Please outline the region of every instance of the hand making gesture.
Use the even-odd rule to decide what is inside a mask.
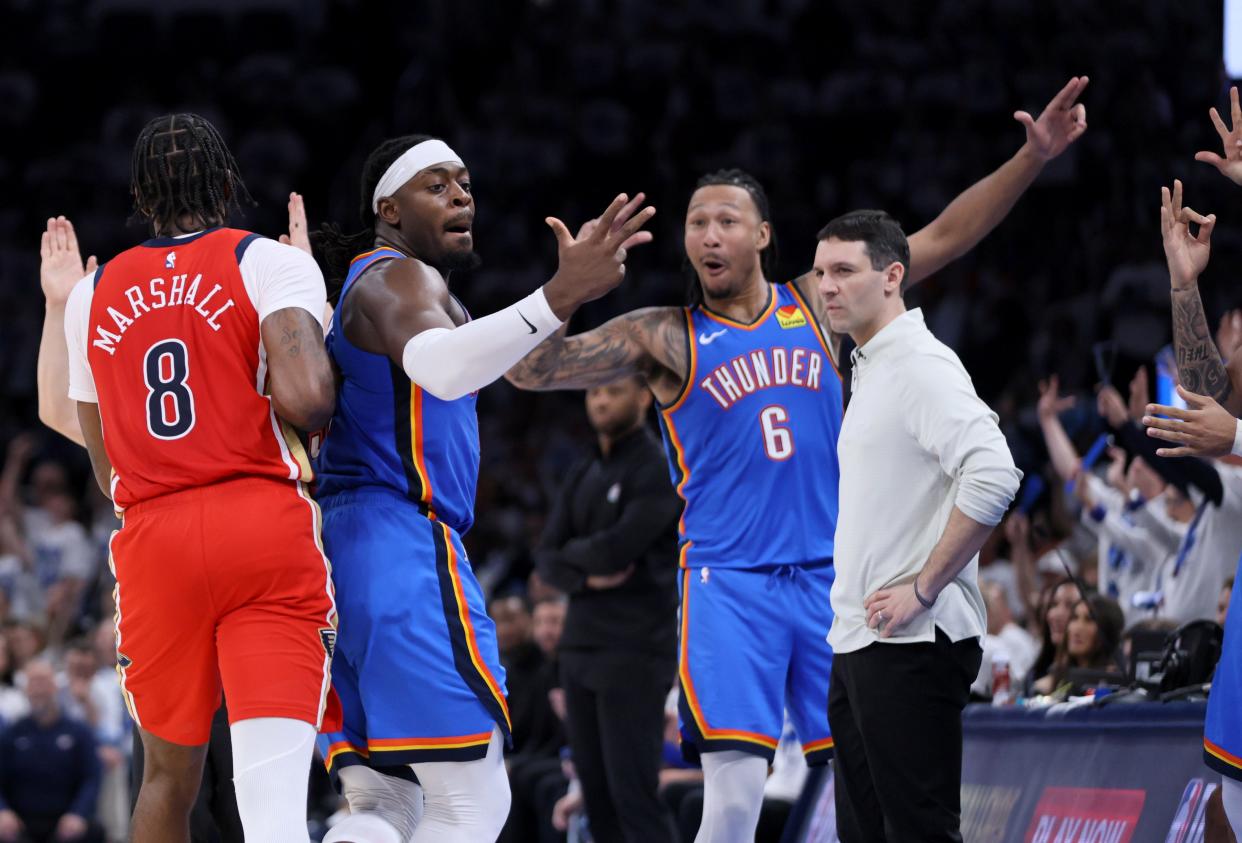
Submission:
[[[1027,144],[1040,159],[1047,161],[1059,155],[1085,132],[1087,128],[1085,104],[1075,102],[1089,83],[1088,76],[1072,78],[1053,98],[1036,119],[1025,111],[1014,112],[1014,118],[1026,128]]]
[[[593,226],[585,226],[576,239],[561,220],[550,216],[545,220],[557,237],[559,263],[557,272],[544,288],[549,305],[558,318],[564,320],[580,305],[601,297],[619,285],[625,276],[625,261],[630,248],[652,241],[653,234],[639,230],[655,215],[655,207],[647,206],[638,211],[645,200],[644,193],[638,193],[631,201],[625,193],[617,196]]]
[[[1236,184],[1242,185],[1242,106],[1240,106],[1238,89],[1235,85],[1230,90],[1231,116],[1232,127],[1227,127],[1216,108],[1212,107],[1208,112],[1222,142],[1222,155],[1205,150],[1196,153],[1195,160],[1210,164],[1218,169],[1218,171]]]
[[[1185,289],[1195,284],[1199,276],[1207,266],[1210,254],[1210,238],[1216,219],[1214,214],[1204,216],[1190,208],[1182,205],[1183,186],[1180,180],[1175,180],[1172,191],[1162,186],[1161,225],[1164,247],[1173,289]],[[1198,232],[1192,236],[1189,226],[1190,222],[1198,225]]]

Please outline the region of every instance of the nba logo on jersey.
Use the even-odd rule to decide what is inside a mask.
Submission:
[[[174,268],[176,259],[176,255],[175,251],[171,251],[166,255],[165,264],[165,268]]]
[[[776,311],[776,315],[779,326],[783,329],[788,329],[806,326],[807,322],[806,318],[800,307],[795,304],[780,307]]]

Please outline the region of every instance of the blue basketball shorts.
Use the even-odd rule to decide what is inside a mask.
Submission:
[[[332,667],[333,689],[340,700],[343,730],[319,735],[319,749],[330,772],[355,763],[378,768],[404,768],[413,763],[483,759],[495,726],[509,742],[510,732],[504,670],[500,663],[494,624],[485,612],[484,597],[458,535],[445,523],[428,519],[404,498],[381,489],[347,491],[321,501],[324,514],[323,539],[332,561],[339,617],[338,635]]]
[[[833,743],[827,717],[827,702],[833,655],[826,638],[833,617],[829,597],[835,573],[830,563],[814,566],[781,566],[767,569],[689,568],[682,570],[679,665],[682,750],[689,761],[703,752],[737,750],[772,759],[782,730],[784,713],[787,708],[809,765],[825,764],[832,756]]]
[[[1242,665],[1242,578],[1235,578],[1226,620],[1222,652],[1213,678],[1205,724],[1204,745],[1204,760],[1209,767],[1237,781],[1242,781]]]

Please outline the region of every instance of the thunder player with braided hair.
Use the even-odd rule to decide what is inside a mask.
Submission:
[[[343,729],[320,738],[321,749],[353,810],[324,840],[356,843],[472,843],[496,839],[507,815],[510,795],[501,752],[511,729],[495,631],[460,538],[472,525],[479,460],[476,394],[562,325],[578,306],[613,289],[624,277],[626,250],[652,238],[640,230],[655,210],[642,207],[643,197],[617,196],[592,230],[574,238],[559,220],[548,218],[559,243],[559,267],[547,284],[507,308],[473,320],[450,290],[451,273],[478,264],[471,233],[475,210],[469,173],[460,156],[439,138],[408,136],[384,143],[367,159],[362,180],[362,217],[370,228],[354,238],[326,228],[312,237],[332,285],[342,284],[326,347],[341,376],[338,404],[316,462],[324,527],[342,619],[333,670],[333,685],[342,702]]]
[[[767,773],[788,708],[809,763],[826,763],[833,749],[826,708],[832,653],[825,639],[832,622],[830,596],[839,475],[836,446],[843,415],[842,384],[837,371],[841,339],[827,330],[827,305],[810,274],[787,284],[771,283],[773,235],[767,197],[757,181],[739,170],[727,170],[703,177],[690,199],[684,222],[684,246],[694,274],[688,308],[647,308],[626,314],[573,338],[559,331],[507,374],[512,383],[526,389],[588,389],[635,373],[644,377],[657,402],[673,480],[685,504],[680,524],[681,605],[679,666],[683,751],[701,757],[705,778],[704,810],[698,841],[751,841],[757,825]],[[1027,142],[1012,159],[954,200],[932,223],[909,238],[911,282],[919,281],[973,247],[1004,216],[1047,162],[1085,131],[1085,109],[1074,102],[1088,80],[1073,78],[1036,120],[1023,111],[1014,115],[1027,129]]]
[[[196,114],[172,114],[148,123],[134,146],[132,188],[138,215],[150,221],[155,236],[100,265],[75,285],[64,309],[69,398],[76,400],[77,421],[100,486],[123,514],[123,525],[110,542],[110,562],[116,577],[116,641],[121,690],[144,743],[144,777],[133,817],[133,840],[145,843],[189,840],[188,816],[198,790],[213,713],[227,693],[238,808],[247,840],[306,842],[306,773],[324,708],[336,616],[329,570],[319,539],[319,511],[305,490],[312,471],[294,429],[318,430],[332,414],[334,383],[321,338],[325,291],[319,269],[304,251],[224,225],[230,209],[247,195],[232,156],[214,127]],[[44,236],[44,282],[80,259],[64,219]],[[41,391],[56,354],[40,361]],[[70,423],[60,416],[55,428],[76,439]]]

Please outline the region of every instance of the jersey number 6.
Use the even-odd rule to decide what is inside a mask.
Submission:
[[[153,437],[163,440],[174,440],[184,437],[194,427],[194,396],[186,383],[189,373],[188,353],[183,341],[176,339],[168,339],[157,342],[149,348],[144,357],[144,380],[148,390],[146,405],[147,427]]]
[[[782,426],[789,422],[789,416],[787,410],[781,405],[772,405],[763,409],[759,415],[764,441],[765,452],[769,459],[777,461],[784,461],[794,454],[794,446],[792,434],[788,427]]]

